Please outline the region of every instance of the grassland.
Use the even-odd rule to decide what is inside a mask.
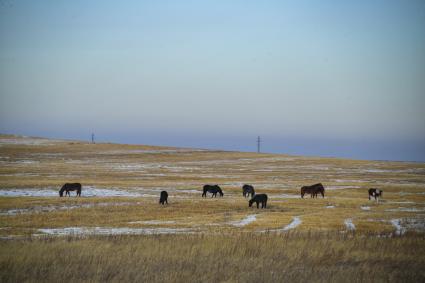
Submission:
[[[186,149],[163,147],[111,144],[93,144],[76,141],[51,140],[0,135],[0,238],[0,261],[1,281],[153,281],[238,282],[263,281],[423,281],[425,214],[425,163],[373,161]],[[256,191],[269,194],[268,209],[249,208],[240,188],[245,183],[254,185]],[[312,199],[299,197],[300,186],[322,182],[326,189],[325,198]],[[59,198],[56,193],[64,182],[82,182],[83,188],[82,197]],[[201,187],[207,183],[220,185],[225,193],[224,198],[201,198]],[[378,203],[368,200],[367,191],[371,187],[384,189],[384,198]],[[158,200],[161,189],[169,192],[169,205],[159,206]],[[96,234],[139,234],[135,235],[100,236]],[[299,219],[299,225],[292,225],[295,218]],[[169,235],[145,235],[163,233]],[[72,236],[55,237],[63,234]]]
[[[324,233],[304,233],[294,232],[278,236],[271,234],[236,233],[228,235],[175,235],[92,237],[78,238],[54,238],[0,242],[0,282],[30,282],[34,281],[53,282],[78,282],[82,281],[109,282],[349,282],[423,282],[425,278],[425,248],[423,236],[413,235],[393,238],[357,237],[350,234]]]

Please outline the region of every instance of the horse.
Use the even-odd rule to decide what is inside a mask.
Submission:
[[[168,193],[165,191],[161,191],[160,196],[160,198],[159,203],[163,205],[164,205],[164,203],[168,204]]]
[[[267,194],[255,194],[249,201],[249,207],[251,207],[254,201],[255,203],[256,201],[257,209],[259,208],[259,204],[261,201],[261,208],[266,208],[267,204],[268,197]]]
[[[206,197],[207,192],[212,193],[212,196],[210,197],[216,197],[218,192],[222,198],[224,194],[221,189],[218,185],[205,185],[203,188],[203,192],[202,197]]]
[[[316,197],[317,199],[317,194],[320,193],[324,199],[324,192],[325,190],[322,184],[320,183],[309,186],[303,186],[301,189],[301,197],[303,198],[306,193],[310,194],[312,198]]]
[[[243,192],[243,196],[245,197],[249,197],[250,193],[252,198],[255,194],[255,191],[253,186],[245,184],[242,188]]]
[[[67,195],[70,196],[70,191],[76,191],[76,196],[81,196],[81,192],[82,186],[80,183],[65,183],[59,191],[59,196],[62,197],[65,190],[65,193],[66,191],[65,196]]]
[[[379,189],[373,188],[372,188],[368,190],[369,198],[370,201],[372,195],[372,197],[374,197],[376,202],[379,202],[379,198],[383,196],[383,191]]]

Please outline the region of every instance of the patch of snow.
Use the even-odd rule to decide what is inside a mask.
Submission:
[[[51,235],[59,236],[74,235],[142,235],[165,234],[174,234],[189,233],[193,233],[193,229],[185,228],[135,228],[121,227],[117,228],[107,227],[68,227],[66,228],[50,228],[38,229],[38,231],[44,234]]]
[[[335,208],[335,206],[333,205],[330,205],[326,206],[326,208]]]
[[[367,211],[369,211],[371,208],[368,206],[361,206],[360,209]]]
[[[326,188],[324,189],[328,190],[332,190],[347,189],[351,189],[360,188],[360,186],[341,186],[337,185],[335,186],[326,186]]]
[[[70,205],[56,206],[37,206],[29,208],[11,209],[4,211],[0,211],[0,215],[13,216],[21,214],[39,213],[56,211],[59,210],[68,210],[82,208],[89,208],[99,206],[97,207],[114,206],[125,206],[138,205],[142,203],[138,202],[102,202],[100,203],[90,203]]]
[[[131,197],[157,197],[156,195],[146,194],[135,192],[130,192],[125,190],[100,188],[89,186],[83,186],[81,196],[84,197],[92,197],[96,196],[101,197],[112,197],[116,196]],[[0,196],[5,196],[20,197],[18,196],[27,197],[27,196],[34,197],[46,197],[59,196],[58,192],[59,189],[54,190],[52,189],[10,189],[8,190],[0,189]],[[71,192],[71,196],[75,196],[76,192]]]
[[[301,219],[298,217],[294,217],[291,223],[284,227],[282,230],[285,231],[296,228],[296,227],[302,223]]]
[[[388,209],[385,211],[392,212],[421,212],[425,211],[425,208],[414,208],[398,207],[400,208]]]
[[[281,194],[279,195],[273,196],[273,198],[286,198],[297,199],[302,197],[299,195],[285,194]]]
[[[350,180],[338,179],[333,180],[338,183],[367,183],[370,181],[360,180],[352,180],[352,179]]]
[[[355,226],[354,223],[353,223],[351,218],[347,218],[349,219],[345,219],[344,222],[345,225],[348,230],[353,231],[355,230]]]
[[[21,138],[0,138],[0,145],[30,145],[34,146],[53,145],[59,142],[65,142],[65,141],[49,139],[33,138],[28,138],[25,137]]]
[[[130,224],[144,224],[155,225],[170,224],[174,224],[177,222],[175,221],[166,221],[154,220],[151,220],[147,221],[137,221],[127,222]]]
[[[256,221],[256,216],[254,213],[253,215],[249,215],[247,216],[243,219],[239,221],[235,221],[229,223],[234,226],[241,227],[249,224],[255,221]]]
[[[401,226],[401,219],[393,219],[390,221],[391,223],[395,228],[396,229],[395,234],[398,235],[403,235],[406,231],[406,229]]]

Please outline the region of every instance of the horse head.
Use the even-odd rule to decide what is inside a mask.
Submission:
[[[62,187],[59,191],[59,196],[62,197],[63,197],[63,193],[65,190],[65,185],[63,186]]]

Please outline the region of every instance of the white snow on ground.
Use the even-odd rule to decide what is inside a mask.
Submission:
[[[294,217],[291,223],[284,227],[282,230],[285,231],[296,228],[296,227],[302,223],[301,219],[298,217]]]
[[[4,189],[0,190],[0,196],[10,196],[14,197],[21,196],[45,197],[52,196],[59,196],[58,191],[60,190],[42,189],[17,189],[3,190]]]
[[[326,186],[325,190],[333,190],[346,189],[350,189],[361,188],[358,186],[341,186],[337,185],[335,186]]]
[[[175,221],[169,221],[153,220],[150,220],[146,221],[137,221],[127,222],[130,224],[144,224],[155,225],[170,224],[174,224],[177,222]]]
[[[403,235],[406,231],[406,229],[401,226],[401,219],[393,219],[390,221],[391,223],[395,228],[396,229],[395,234],[398,235]]]
[[[41,145],[54,145],[55,143],[62,142],[67,142],[65,141],[49,139],[33,138],[23,137],[21,138],[0,138],[0,146],[3,145],[32,145],[36,146]]]
[[[301,196],[299,195],[285,194],[281,194],[279,195],[273,196],[273,198],[301,198]]]
[[[338,183],[367,183],[370,181],[360,180],[355,180],[349,179],[351,180],[338,179],[333,180]]]
[[[335,208],[335,206],[333,205],[330,205],[326,206],[326,208]]]
[[[256,216],[254,213],[253,215],[249,215],[247,216],[243,219],[239,221],[235,221],[228,223],[234,226],[241,227],[249,224],[255,221],[256,221]]]
[[[44,234],[51,235],[59,236],[74,235],[140,235],[163,234],[170,234],[189,233],[193,233],[193,229],[187,228],[134,228],[122,227],[118,228],[104,227],[68,227],[66,228],[52,228],[38,229],[38,231]]]
[[[156,195],[144,194],[136,192],[131,192],[124,190],[114,189],[110,189],[91,187],[87,187],[83,186],[81,196],[84,197],[91,197],[95,196],[102,197],[123,196],[128,197],[157,197]],[[46,197],[59,196],[58,192],[59,189],[54,190],[52,189],[14,189],[6,190],[0,189],[0,196],[12,196],[14,197],[19,196]],[[71,196],[75,196],[77,192],[73,191],[75,192],[71,192]]]
[[[385,211],[392,212],[421,212],[425,211],[425,208],[414,208],[398,207],[400,208],[388,209]]]
[[[71,205],[55,206],[37,206],[29,208],[12,209],[4,211],[0,211],[0,215],[15,216],[15,215],[36,213],[49,212],[60,210],[68,210],[82,208],[100,207],[111,206],[124,206],[139,205],[142,203],[140,202],[104,202],[100,203],[91,203]]]
[[[408,230],[413,230],[419,232],[425,232],[425,218],[421,217],[417,217],[419,218],[410,218],[404,219],[404,221],[403,223]]]
[[[368,206],[361,206],[360,209],[367,211],[369,211],[371,208]]]
[[[345,225],[347,229],[353,231],[355,230],[355,226],[354,223],[353,223],[351,218],[347,218],[349,219],[345,219],[344,222]]]

